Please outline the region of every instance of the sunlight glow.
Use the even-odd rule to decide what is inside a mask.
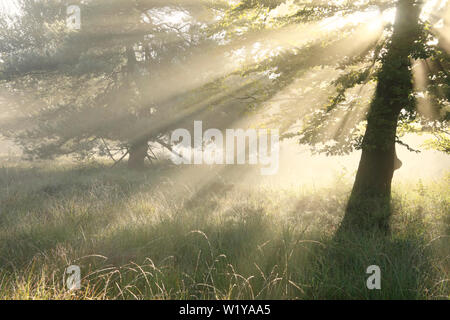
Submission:
[[[17,4],[15,0],[4,0],[0,1],[0,14],[14,15],[17,14],[19,9]]]
[[[428,95],[427,89],[428,83],[428,69],[426,61],[420,60],[422,61],[413,61],[413,71],[414,87],[416,94],[417,109],[420,114],[427,118],[432,119],[436,119],[439,115],[436,109],[433,107]]]
[[[336,16],[322,20],[321,26],[324,30],[331,31],[343,28],[349,26],[356,26],[362,24],[366,25],[369,32],[378,32],[384,25],[395,22],[395,9],[385,10],[382,14],[378,9],[368,10],[369,11],[359,12],[344,16]]]
[[[435,24],[434,29],[437,33],[440,39],[439,40],[440,46],[449,53],[450,53],[450,6],[448,1],[445,1],[445,7],[442,8],[442,14],[441,18],[438,23]]]
[[[448,0],[428,0],[430,1],[426,1],[423,7],[420,17],[421,20],[425,21],[429,20],[432,16],[437,15],[437,13],[442,11],[446,5],[447,1]]]
[[[336,55],[338,59],[356,55],[362,52],[374,41],[379,38],[384,27],[395,22],[396,9],[391,9],[382,11],[373,8],[344,16],[337,15],[317,23],[292,25],[273,30],[259,30],[253,34],[246,34],[245,40],[236,40],[236,43],[222,43],[218,47],[202,51],[185,60],[181,69],[179,65],[162,65],[160,72],[165,75],[160,79],[147,81],[145,85],[152,90],[152,99],[157,103],[166,101],[180,93],[198,88],[211,83],[220,78],[228,76],[234,80],[232,73],[240,68],[251,67],[284,52],[297,49],[315,40],[326,39],[344,28],[353,27],[354,35],[345,40],[342,45],[330,53]],[[268,108],[274,114],[282,108],[280,101],[288,101],[296,107],[296,116],[300,117],[313,106],[313,102],[326,102],[330,95],[332,87],[330,83],[337,75],[328,69],[317,70],[313,68],[266,102]],[[184,113],[180,112],[176,118],[163,120],[157,125],[162,127],[188,117],[195,112],[200,118],[210,112],[209,107],[220,108],[224,101],[228,102],[234,93],[244,88],[248,82],[260,80],[261,79],[246,79],[247,82],[236,80],[233,86],[211,95],[194,105],[188,105]],[[151,18],[146,15],[141,18],[147,23],[165,24],[169,27],[181,27],[183,33],[188,31],[193,18],[184,12],[168,9],[164,11],[152,11]],[[339,139],[339,132],[346,129],[355,122],[361,121],[370,103],[365,103],[358,113],[349,114],[344,108],[337,108],[334,115],[338,120],[324,129],[329,136]],[[425,66],[423,62],[414,64],[415,83],[419,98],[418,109],[422,114],[432,117],[433,111],[426,96],[427,74]],[[269,13],[271,18],[288,16],[300,8],[293,0],[288,0]],[[373,87],[355,87],[353,92],[343,104],[351,104],[360,99],[368,101],[373,92]],[[421,18],[428,19],[437,9],[442,10],[448,1],[430,0],[425,5]],[[14,0],[0,0],[0,11],[12,14],[18,12]],[[442,37],[449,39],[449,28],[442,21],[439,31]],[[206,176],[197,177],[199,187],[206,185],[213,178]],[[123,16],[109,22],[113,28],[121,28]],[[178,177],[180,182],[194,177],[187,171]],[[295,170],[303,170],[305,166],[298,166],[299,161],[297,159],[291,166],[296,166]],[[247,119],[241,122],[242,127],[249,124]],[[447,8],[446,19],[450,18],[450,10]],[[270,79],[277,78],[275,69]],[[302,96],[296,101],[295,92]],[[331,90],[317,90],[325,87]],[[292,171],[287,176],[292,177]]]

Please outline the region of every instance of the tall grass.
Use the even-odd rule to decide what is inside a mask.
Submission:
[[[444,177],[440,181],[411,183],[394,186],[392,232],[387,238],[353,235],[335,240],[334,234],[341,220],[352,182],[342,179],[328,188],[315,189],[293,186],[282,189],[268,186],[238,183],[238,179],[227,180],[228,174],[199,169],[186,178],[181,169],[162,164],[143,172],[130,172],[124,168],[111,169],[106,166],[95,164],[81,166],[45,164],[32,167],[21,164],[0,167],[0,298],[7,299],[449,299],[450,176]],[[82,290],[70,291],[64,287],[65,268],[70,265],[80,265],[82,273]],[[381,268],[382,290],[368,290],[366,286],[366,267],[376,264]]]

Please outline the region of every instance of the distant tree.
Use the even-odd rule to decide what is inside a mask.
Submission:
[[[141,168],[147,155],[148,143],[162,142],[173,127],[179,126],[179,121],[167,121],[176,117],[176,110],[185,97],[180,87],[188,91],[186,75],[190,71],[190,81],[202,76],[186,69],[184,62],[211,45],[201,31],[210,17],[209,8],[200,1],[186,1],[182,4],[178,1],[144,0],[136,1],[119,0],[103,1],[44,1],[22,0],[17,2],[22,14],[12,21],[4,17],[0,34],[0,78],[4,94],[9,97],[9,112],[15,116],[2,125],[2,133],[18,142],[29,157],[51,157],[62,155],[76,154],[81,157],[88,157],[96,153],[111,156],[118,151],[119,157],[129,155],[128,165],[133,168]],[[81,30],[71,30],[66,23],[68,5],[78,5],[81,13]],[[214,7],[221,9],[220,1]],[[186,86],[178,85],[184,81]]]

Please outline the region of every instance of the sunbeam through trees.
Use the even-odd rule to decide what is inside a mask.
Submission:
[[[5,0],[0,6],[0,298],[16,299],[449,299],[449,255],[450,81],[450,2],[446,0],[232,0]],[[62,279],[68,265],[83,276],[70,278],[71,290],[51,279]],[[366,286],[367,270],[374,270],[374,286]]]

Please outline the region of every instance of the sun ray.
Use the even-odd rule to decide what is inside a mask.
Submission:
[[[432,103],[431,103],[427,89],[429,83],[428,78],[429,68],[426,60],[413,61],[413,78],[414,88],[416,96],[417,109],[420,114],[427,118],[432,119],[437,119],[439,116],[437,109],[433,107]]]

